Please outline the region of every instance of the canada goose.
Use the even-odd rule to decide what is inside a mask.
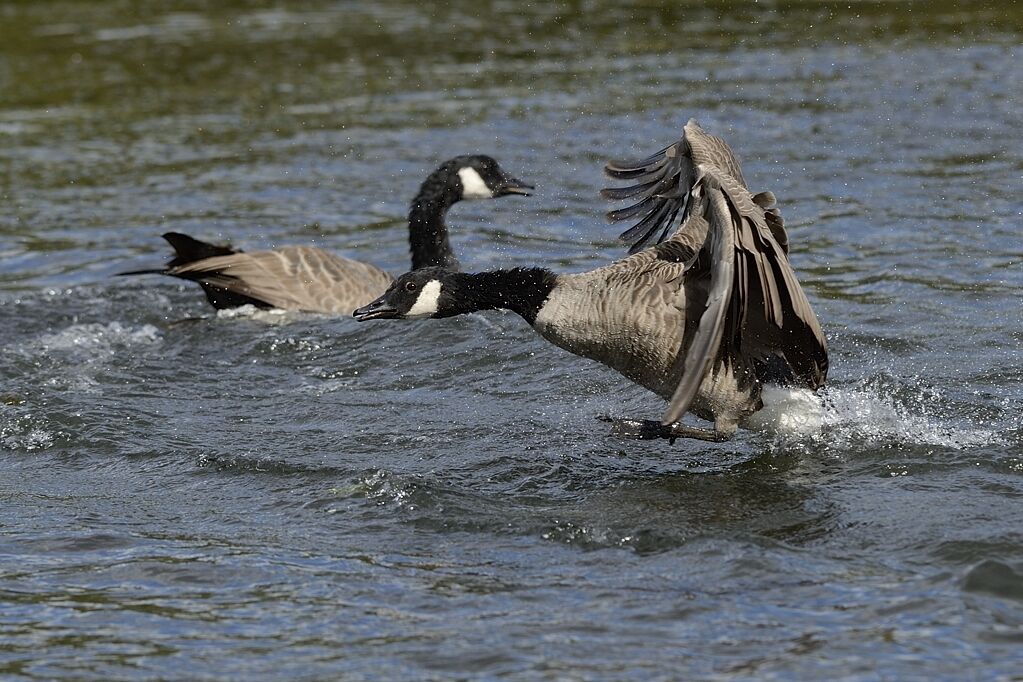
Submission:
[[[636,225],[622,234],[633,255],[598,269],[576,274],[557,274],[544,268],[517,268],[470,274],[433,267],[401,275],[380,298],[354,312],[357,319],[442,317],[501,307],[518,313],[546,339],[575,354],[602,362],[670,402],[662,421],[623,420],[620,431],[642,438],[690,437],[716,441],[726,440],[763,406],[762,391],[766,383],[816,390],[825,383],[829,360],[824,333],[788,261],[787,236],[772,192],[750,193],[736,158],[724,141],[705,132],[694,120],[688,121],[680,141],[639,162],[609,162],[604,169],[610,178],[635,181],[634,186],[603,190],[602,195],[612,200],[639,199],[633,206],[608,213],[611,221],[643,216]],[[678,422],[687,411],[714,423],[714,430],[685,426]],[[680,228],[665,240],[680,212]]]
[[[286,310],[348,315],[358,306],[364,305],[385,291],[394,278],[376,266],[342,257],[322,249],[305,246],[287,246],[271,250],[244,252],[230,247],[210,244],[180,233],[168,232],[163,236],[175,250],[176,256],[163,268],[127,272],[122,275],[157,273],[194,281],[202,286],[210,303],[219,309],[251,304],[261,308],[277,308]],[[435,266],[457,269],[459,265],[450,245],[445,219],[447,211],[459,200],[493,198],[514,194],[529,195],[533,188],[510,175],[491,157],[483,155],[463,155],[448,160],[426,178],[411,205],[408,218],[412,269]]]

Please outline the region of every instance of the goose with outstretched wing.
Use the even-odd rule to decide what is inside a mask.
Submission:
[[[479,310],[503,308],[517,312],[546,339],[572,353],[599,361],[669,401],[663,421],[619,420],[618,431],[643,437],[726,439],[762,408],[765,384],[814,391],[824,384],[829,363],[824,333],[788,261],[788,238],[772,192],[750,193],[731,148],[690,120],[678,142],[639,162],[610,162],[605,169],[610,178],[631,181],[633,185],[602,191],[607,199],[636,201],[631,206],[608,213],[611,220],[639,220],[621,236],[631,247],[631,256],[592,271],[562,275],[543,268],[517,268],[471,274],[430,267],[400,276],[379,299],[355,312],[356,319],[449,317]],[[714,423],[714,429],[692,427],[679,422],[687,411]]]

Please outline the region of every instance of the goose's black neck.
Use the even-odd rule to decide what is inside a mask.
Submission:
[[[437,266],[453,270],[459,269],[459,264],[450,245],[445,217],[450,207],[460,199],[459,184],[454,182],[452,176],[453,170],[445,166],[432,173],[422,184],[419,192],[412,202],[408,218],[412,270],[426,267]]]
[[[451,295],[449,311],[453,315],[491,309],[506,309],[517,313],[532,325],[556,283],[557,275],[551,271],[543,268],[515,268],[477,273],[450,273],[444,281],[442,296]]]

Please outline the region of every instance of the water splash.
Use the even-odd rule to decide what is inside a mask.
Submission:
[[[40,369],[38,383],[47,387],[78,393],[101,393],[102,378],[110,367],[122,361],[130,361],[138,349],[159,344],[162,339],[159,330],[152,325],[128,326],[115,321],[107,323],[85,323],[73,324],[63,330],[44,334],[16,348],[15,353],[35,375]]]
[[[780,395],[765,394],[765,417],[773,420],[770,428],[763,428],[779,442],[800,441],[841,448],[909,446],[934,446],[958,450],[964,450],[1001,443],[1007,426],[994,419],[972,415],[941,391],[918,378],[899,379],[883,374],[868,378],[851,386],[829,386],[814,397],[806,392],[775,390]],[[773,406],[768,398],[775,398]]]
[[[56,438],[55,434],[40,428],[33,428],[23,431],[19,431],[19,424],[0,426],[0,444],[4,449],[29,451],[47,449],[53,445]]]
[[[934,389],[917,387],[915,400],[907,401],[905,394],[872,391],[869,387],[830,388],[823,397],[824,409],[822,440],[832,445],[927,445],[962,450],[985,446],[1001,442],[1000,428],[990,423],[971,423],[947,401],[936,395]]]
[[[0,405],[0,448],[15,451],[30,451],[48,449],[59,441],[69,440],[69,434],[54,429],[43,419],[28,412],[21,406],[4,405]]]
[[[824,423],[824,407],[821,397],[805,389],[784,388],[772,385],[765,385],[762,392],[763,408],[746,420],[745,426],[753,430],[788,437],[801,437],[812,436],[820,432]]]
[[[160,334],[156,327],[148,324],[137,327],[129,327],[115,321],[106,324],[94,323],[74,324],[58,332],[42,335],[37,341],[37,349],[47,352],[70,352],[79,360],[93,360],[113,356],[118,352],[133,346],[156,343],[160,340]]]
[[[231,320],[240,318],[252,320],[272,325],[284,325],[305,314],[276,308],[259,308],[251,304],[247,304],[238,307],[216,310],[216,317],[221,320]]]

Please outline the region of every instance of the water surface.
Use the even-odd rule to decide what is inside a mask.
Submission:
[[[7,2],[0,13],[0,676],[18,679],[795,679],[1015,679],[1023,667],[1023,353],[1023,260],[1019,70],[1023,10],[999,4],[856,2],[837,10],[815,2],[739,3],[451,3],[447,10],[421,3],[91,2]],[[457,251],[469,269],[536,263],[578,272],[621,255],[596,194],[604,158],[647,154],[674,140],[690,115],[729,140],[742,156],[751,186],[776,192],[790,227],[794,264],[832,342],[825,431],[816,439],[775,439],[745,432],[730,443],[634,443],[612,439],[595,415],[657,416],[662,403],[608,370],[547,345],[513,315],[490,313],[417,324],[369,324],[305,315],[216,316],[194,287],[170,280],[113,278],[117,271],[155,265],[168,255],[159,234],[172,229],[251,248],[291,243],[315,244],[401,272],[407,267],[405,207],[425,174],[448,156],[480,150],[539,188],[535,197],[458,205],[450,216]]]

